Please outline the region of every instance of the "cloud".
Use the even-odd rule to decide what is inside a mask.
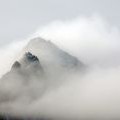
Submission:
[[[71,20],[63,21],[56,21],[49,24],[44,27],[39,29],[32,37],[38,36],[42,37],[48,40],[50,40],[64,50],[77,57],[81,60],[88,66],[88,70],[84,75],[76,74],[68,74],[68,76],[64,78],[64,83],[57,88],[53,87],[41,97],[39,93],[39,86],[38,81],[29,81],[29,86],[28,84],[27,89],[22,89],[26,86],[16,80],[11,82],[17,95],[17,99],[13,101],[7,103],[1,104],[1,111],[10,113],[15,115],[28,115],[33,116],[50,118],[59,119],[77,119],[84,118],[88,119],[92,118],[101,119],[105,119],[120,118],[119,112],[120,108],[119,103],[120,105],[120,80],[119,72],[120,70],[120,39],[119,30],[117,27],[109,25],[109,23],[99,16],[93,16],[89,17],[79,17],[75,19]],[[21,42],[19,43],[15,43],[0,50],[0,53],[4,53],[0,60],[0,65],[6,65],[2,67],[8,69],[8,68],[14,60],[16,55],[25,45],[25,42]],[[32,94],[31,90],[35,90],[38,97],[35,99],[31,99]],[[3,91],[7,89],[3,85]],[[5,84],[8,84],[9,87],[9,79]],[[1,66],[0,75],[1,75],[2,70]],[[12,92],[12,88],[9,90]],[[26,100],[31,100],[30,102]],[[10,92],[7,93],[11,94]]]
[[[98,16],[94,15],[96,16],[86,17],[79,17],[75,19],[66,21],[56,21],[42,28],[36,32],[36,36],[37,34],[39,35],[46,39],[50,40],[59,46],[63,49],[74,55],[87,64],[95,64],[104,65],[109,64],[107,65],[114,64],[119,64],[119,60],[120,58],[118,55],[120,52],[119,48],[120,44],[120,40],[119,39],[120,37],[119,30],[117,27],[109,25],[107,21],[105,21],[102,17]]]
[[[10,44],[8,44],[0,48],[0,67],[1,65],[0,70],[0,77],[11,69],[11,66],[14,62],[19,56],[19,54],[26,44],[27,44],[28,40],[22,40],[20,41],[14,42]]]

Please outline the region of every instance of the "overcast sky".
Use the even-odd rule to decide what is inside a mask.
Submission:
[[[120,0],[0,0],[0,45],[5,45],[3,44],[8,43],[14,40],[17,40],[22,39],[28,36],[33,33],[41,26],[47,24],[52,21],[57,20],[71,19],[82,15],[89,16],[93,14],[98,14],[107,19],[109,23],[120,27],[120,13],[119,15],[120,9]]]

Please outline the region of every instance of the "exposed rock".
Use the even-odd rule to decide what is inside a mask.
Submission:
[[[12,68],[16,68],[14,69],[19,68],[21,67],[21,64],[17,61],[16,60],[12,66]]]
[[[25,54],[28,60],[28,61],[33,62],[39,62],[39,61],[38,57],[29,52],[26,52]]]

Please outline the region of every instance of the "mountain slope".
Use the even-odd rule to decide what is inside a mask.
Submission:
[[[21,110],[21,105],[25,104],[29,104],[39,98],[43,96],[45,92],[50,90],[50,89],[58,86],[63,82],[61,81],[65,81],[65,76],[77,71],[82,71],[85,67],[85,65],[75,57],[62,50],[55,45],[49,41],[45,41],[44,39],[40,38],[35,38],[31,40],[30,41],[26,47],[22,50],[20,54],[20,58],[16,61],[14,63],[12,66],[10,71],[3,76],[0,80],[0,112],[11,113],[11,109],[13,111],[14,114],[16,110],[15,109],[16,107],[14,103],[15,102],[20,108]],[[10,109],[6,109],[9,108],[11,108]]]
[[[44,65],[47,64],[45,65],[49,65],[49,67],[52,66],[57,66],[67,68],[75,68],[80,67],[78,68],[82,67],[81,68],[84,66],[82,62],[81,62],[76,58],[64,51],[59,48],[51,42],[49,41],[45,41],[44,39],[40,38],[35,38],[31,40],[28,44],[25,49],[25,51],[29,51],[34,54],[37,55],[37,56]]]

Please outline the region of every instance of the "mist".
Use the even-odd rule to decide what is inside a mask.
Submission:
[[[91,64],[104,65],[109,65],[114,64],[114,65],[118,63],[119,65],[119,60],[117,59],[120,59],[118,55],[120,51],[119,50],[120,41],[119,40],[120,36],[119,33],[119,29],[115,26],[111,26],[108,21],[105,20],[105,19],[98,15],[92,15],[94,16],[86,17],[82,16],[72,20],[68,21],[56,21],[42,28],[36,32],[36,35],[40,35],[42,37],[52,41],[63,49],[70,53],[74,55],[87,64]]]
[[[71,73],[69,72],[58,79],[59,72],[53,76],[52,76],[50,80],[47,80],[48,83],[45,91],[41,97],[40,91],[41,89],[41,82],[39,82],[39,78],[34,81],[34,77],[30,79],[29,84],[27,88],[23,81],[19,79],[11,80],[7,79],[4,83],[0,81],[2,88],[0,92],[2,91],[2,96],[7,95],[11,96],[15,96],[15,99],[6,101],[2,101],[0,104],[0,112],[18,116],[23,116],[40,117],[54,119],[84,119],[120,119],[119,110],[120,112],[120,78],[119,74],[120,68],[120,30],[115,26],[111,26],[108,21],[104,20],[101,16],[95,15],[89,17],[83,16],[70,20],[62,21],[58,20],[51,23],[41,28],[34,33],[31,38],[37,37],[41,37],[49,41],[49,40],[62,49],[67,52],[76,57],[81,61],[87,66],[87,71],[83,74],[78,73],[80,71]],[[21,40],[23,41],[13,43],[5,47],[1,48],[0,53],[1,53],[0,60],[0,76],[1,76],[11,69],[12,64],[18,59],[20,58],[20,54],[25,53],[24,48],[29,40]],[[39,56],[39,51],[35,50],[34,53]],[[32,97],[34,93],[37,97]],[[57,71],[57,68],[52,72]]]

